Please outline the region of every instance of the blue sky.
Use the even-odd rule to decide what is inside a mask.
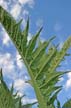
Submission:
[[[55,44],[60,43],[59,48],[62,48],[63,43],[71,34],[71,0],[0,0],[0,5],[2,5],[7,11],[11,13],[16,20],[19,21],[19,19],[23,18],[22,27],[22,29],[24,29],[28,15],[30,18],[30,28],[28,40],[30,39],[32,34],[33,34],[42,26],[43,26],[43,30],[41,34],[41,37],[42,41],[43,41],[55,35],[56,37],[55,41],[54,42]],[[9,87],[10,87],[13,82],[15,90],[19,90],[19,95],[22,95],[24,92],[28,96],[23,99],[23,103],[31,102],[36,101],[35,94],[33,89],[30,85],[25,83],[25,79],[26,81],[29,77],[28,73],[27,72],[26,68],[22,62],[22,61],[19,60],[20,56],[17,51],[7,34],[3,28],[1,24],[0,27],[0,63],[0,67],[4,68],[3,69],[4,78]],[[61,79],[60,83],[63,84],[63,89],[60,94],[59,96],[59,100],[60,100],[62,104],[69,98],[71,97],[71,92],[70,94],[71,88],[71,73],[69,73]],[[62,67],[59,69],[64,70],[71,70],[71,57],[66,57],[66,61],[62,63]],[[71,53],[71,48],[67,51],[70,53]],[[30,99],[31,97],[31,101]]]

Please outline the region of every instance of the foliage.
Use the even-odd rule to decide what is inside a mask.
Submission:
[[[20,54],[22,59],[26,66],[28,71],[31,78],[31,79],[32,80],[28,81],[34,88],[39,105],[38,104],[39,108],[55,108],[54,102],[57,101],[57,105],[58,107],[56,108],[60,108],[60,104],[58,100],[57,100],[57,96],[60,91],[61,91],[62,87],[63,86],[58,86],[56,85],[59,80],[60,76],[61,78],[65,72],[58,71],[56,70],[62,60],[64,60],[64,56],[67,55],[66,53],[68,49],[71,45],[71,36],[65,41],[63,46],[61,50],[60,51],[56,48],[58,47],[53,45],[50,45],[51,41],[56,37],[53,37],[46,41],[42,42],[41,43],[41,39],[38,43],[37,40],[39,37],[40,33],[42,29],[42,28],[35,34],[29,42],[28,42],[29,24],[29,18],[28,20],[25,28],[23,32],[21,31],[20,26],[22,20],[17,23],[13,17],[0,6],[0,20],[1,24],[2,24],[9,35],[11,39],[15,45]]]
[[[30,104],[22,105],[21,99],[23,98],[18,96],[17,97],[17,93],[13,94],[13,91],[14,89],[12,85],[11,90],[9,90],[5,82],[4,81],[2,73],[2,68],[0,71],[0,108],[32,108],[32,104],[33,105],[36,103]]]

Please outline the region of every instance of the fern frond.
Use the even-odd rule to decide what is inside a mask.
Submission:
[[[41,31],[41,28],[38,32],[29,42],[28,44],[28,40],[27,42],[29,27],[29,21],[28,19],[27,24],[24,31],[22,32],[20,29],[20,25],[17,24],[13,17],[0,6],[0,11],[1,15],[0,16],[0,20],[1,24],[2,24],[9,35],[11,39],[15,45],[21,56],[25,64],[30,75],[32,84],[36,93],[36,96],[38,100],[39,106],[39,108],[55,108],[54,106],[54,102],[57,98],[57,94],[58,94],[62,87],[60,85],[59,87],[57,86],[56,85],[59,80],[59,78],[65,73],[63,72],[59,72],[55,69],[59,66],[60,63],[63,59],[66,54],[67,51],[70,46],[71,48],[71,36],[67,39],[62,48],[60,51],[57,48],[57,46],[52,45],[52,47],[49,47],[49,45],[54,38],[54,37],[42,43],[42,42],[36,47],[35,47],[37,42],[37,38],[38,38]]]

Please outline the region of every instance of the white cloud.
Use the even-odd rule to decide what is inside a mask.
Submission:
[[[71,77],[71,73],[70,71],[67,75],[70,80]]]
[[[24,64],[23,63],[21,60],[21,57],[17,51],[16,57],[16,61],[17,65],[20,69],[22,69]]]
[[[37,99],[30,99],[27,97],[26,97],[22,99],[23,104],[26,104],[29,103],[27,104],[37,102]]]
[[[67,75],[68,79],[66,82],[65,88],[67,89],[71,88],[71,73],[70,71]]]
[[[0,68],[4,69],[3,70],[4,79],[5,78],[9,78],[10,82],[11,81],[8,85],[10,87],[11,87],[11,83],[13,80],[14,84],[14,88],[17,90],[19,90],[19,95],[22,95],[23,93],[23,89],[25,89],[30,85],[27,83],[25,83],[25,80],[29,79],[27,78],[29,77],[24,74],[25,70],[25,68],[22,68],[22,70],[20,66],[20,68],[21,70],[19,73],[17,69],[19,69],[19,67],[14,64],[17,63],[16,57],[11,57],[13,56],[9,53],[4,53],[6,54],[0,53]],[[21,57],[18,55],[17,59],[18,59]],[[23,77],[23,75],[24,75],[24,76]],[[26,77],[26,78],[25,79],[25,77]]]
[[[11,57],[11,54],[9,53],[5,53],[7,54],[0,54],[0,67],[2,67],[4,71],[4,73],[8,73],[8,74],[13,71],[14,71],[15,65],[14,67],[14,63]]]
[[[21,67],[21,64],[20,67],[17,66],[17,67],[15,63],[17,63],[18,61],[15,59],[16,57],[12,57],[12,55],[10,53],[5,53],[4,55],[3,53],[0,53],[0,68],[2,68],[3,69],[3,74],[6,77],[15,82],[14,84],[15,84],[16,91],[18,89],[18,90],[22,90],[23,88],[27,87],[29,84],[25,83],[25,79],[28,79],[28,76],[24,75],[25,69],[24,67]],[[16,70],[20,68],[21,69],[20,72],[18,73],[18,70]],[[17,59],[19,59],[21,57],[18,55]],[[22,77],[23,77],[23,80],[22,80]],[[23,65],[24,66],[24,64]],[[24,76],[23,75],[24,75]],[[26,77],[26,78],[25,78]],[[10,85],[10,84],[9,84]]]
[[[67,89],[71,88],[71,79],[68,79],[66,83],[66,89]]]
[[[1,30],[2,40],[2,44],[6,46],[9,46],[11,42],[11,38],[10,40],[9,36],[1,24],[0,25],[1,29],[0,30]]]
[[[34,0],[19,0],[19,3],[24,5],[28,4],[31,8],[34,4]]]
[[[0,0],[0,5],[5,9],[7,9],[7,7],[8,9],[7,2],[3,0]]]
[[[22,7],[21,9],[21,6],[18,4],[17,4],[13,6],[11,10],[11,13],[14,18],[18,18],[19,14],[20,15]]]
[[[11,41],[7,33],[5,32],[4,31],[3,36],[2,40],[4,45],[8,46]]]
[[[15,53],[15,55],[14,56],[11,53],[0,53],[0,68],[3,68],[3,73],[5,77],[9,78],[10,79],[14,81],[15,79],[17,79],[17,78],[23,78],[24,80],[27,80],[28,79],[27,72],[26,68],[23,62],[20,60],[20,55],[18,53]],[[20,72],[19,72],[20,71]],[[18,72],[19,72],[19,73]]]
[[[15,64],[15,60],[14,59],[10,53],[0,53],[0,68],[4,69],[3,70],[3,74],[5,78],[6,77],[13,81],[19,76],[16,69],[17,68]]]
[[[16,79],[14,83],[14,87],[18,90],[22,89],[25,83],[25,81],[21,79]]]
[[[20,0],[18,1],[22,4],[25,4],[29,2],[31,0]]]
[[[18,80],[17,78],[14,82],[14,88],[15,86],[16,90],[21,91],[24,89],[22,88],[26,88],[29,84],[24,82],[26,81],[20,78]]]

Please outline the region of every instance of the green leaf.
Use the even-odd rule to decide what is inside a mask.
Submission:
[[[38,37],[42,29],[41,27],[40,29],[34,37],[33,35],[33,38],[29,41],[28,46],[26,52],[26,53],[25,57],[26,55],[26,59],[28,55],[32,54],[33,49],[34,50],[36,43]]]
[[[61,91],[61,88],[59,89],[54,93],[50,99],[50,102],[53,103],[54,103],[55,99],[57,98],[57,94]]]
[[[57,99],[56,98],[57,104],[57,108],[61,108],[61,105],[59,100]]]
[[[25,29],[22,33],[22,44],[21,42],[22,46],[21,44],[22,48],[22,52],[25,56],[27,45],[27,40],[29,29],[29,19],[28,17],[27,23]]]

